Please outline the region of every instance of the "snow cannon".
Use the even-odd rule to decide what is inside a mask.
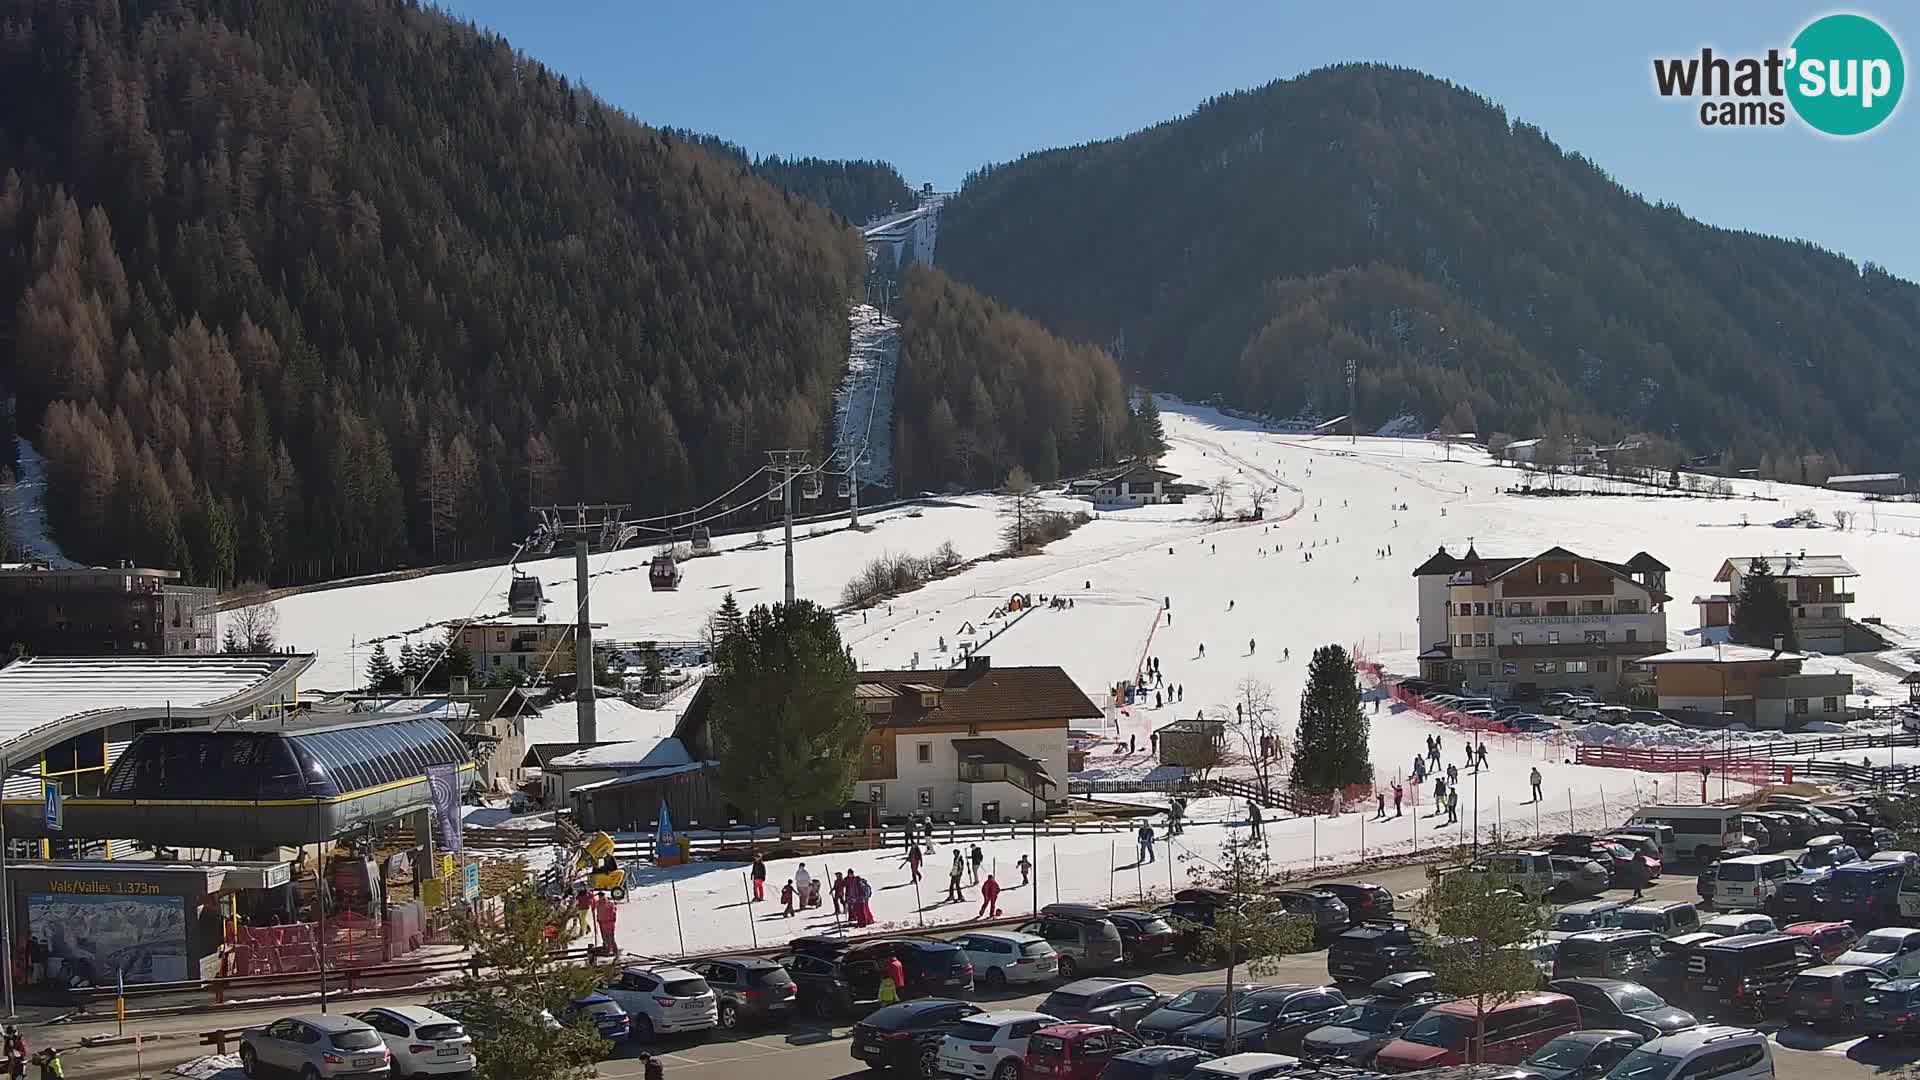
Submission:
[[[576,863],[579,867],[589,871],[589,883],[593,889],[606,892],[614,901],[622,901],[627,898],[626,875],[615,857],[615,843],[605,831],[586,837]]]

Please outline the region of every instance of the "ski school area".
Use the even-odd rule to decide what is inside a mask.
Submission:
[[[1003,499],[982,493],[934,497],[863,516],[860,532],[833,523],[795,530],[796,593],[835,606],[846,583],[881,555],[924,555],[949,542],[968,566],[905,594],[840,616],[840,632],[863,671],[955,670],[973,655],[999,669],[1057,665],[1102,713],[1074,724],[1069,759],[1043,763],[1050,776],[1079,795],[1146,808],[1160,842],[1153,861],[1139,864],[1134,818],[1088,819],[1069,832],[1058,823],[936,826],[925,883],[914,889],[900,845],[843,854],[796,851],[766,864],[771,895],[805,864],[814,878],[854,869],[873,885],[877,928],[894,930],[964,921],[979,913],[978,887],[966,882],[967,902],[942,902],[951,850],[978,845],[1010,911],[1058,900],[1118,900],[1168,892],[1250,826],[1245,797],[1193,798],[1182,835],[1166,840],[1166,788],[1185,771],[1159,761],[1157,733],[1176,721],[1231,718],[1249,680],[1268,686],[1287,742],[1313,650],[1340,643],[1363,662],[1377,792],[1399,780],[1407,794],[1400,815],[1368,794],[1338,815],[1265,809],[1262,834],[1274,867],[1299,870],[1403,856],[1443,845],[1594,829],[1623,822],[1639,803],[1735,796],[1773,775],[1668,770],[1660,754],[1750,751],[1804,737],[1773,731],[1599,723],[1542,734],[1470,733],[1488,748],[1485,769],[1468,769],[1463,718],[1421,710],[1391,694],[1391,680],[1420,673],[1415,568],[1439,550],[1525,558],[1555,547],[1612,562],[1646,550],[1668,565],[1667,648],[1700,645],[1690,599],[1724,590],[1714,575],[1728,557],[1817,548],[1857,568],[1860,615],[1876,615],[1891,636],[1920,621],[1920,577],[1906,572],[1920,552],[1920,508],[1896,502],[1875,507],[1873,529],[1817,527],[1836,509],[1859,511],[1859,495],[1733,479],[1731,498],[1620,493],[1542,498],[1508,490],[1542,481],[1475,448],[1414,439],[1285,433],[1177,400],[1161,399],[1169,450],[1157,466],[1198,488],[1227,490],[1221,522],[1204,495],[1116,509],[1049,492],[1049,507],[1091,509],[1092,520],[1033,556],[999,559]],[[434,638],[448,625],[505,607],[505,572],[492,568],[295,595],[278,602],[283,640],[320,653],[307,685],[341,692],[355,687],[371,639]],[[593,556],[592,616],[612,640],[695,641],[725,592],[747,607],[780,599],[783,577],[781,547],[749,535],[714,538],[717,557],[690,561],[677,592],[650,591],[642,549]],[[749,945],[769,934],[798,934],[834,924],[831,909],[783,915],[776,902],[748,903],[745,851],[732,858],[662,868],[636,864],[618,923],[623,947],[663,952]],[[1815,656],[1807,665],[1852,675],[1856,712],[1907,701],[1902,675],[1917,664],[1903,647],[1873,657]],[[658,710],[602,701],[599,738],[629,741],[638,754],[669,736],[689,694]],[[1443,740],[1442,764],[1459,764],[1459,820],[1452,825],[1408,774],[1432,734]],[[571,703],[528,720],[527,743],[573,741]],[[571,558],[522,562],[556,600],[574,595]],[[1822,719],[1808,727],[1820,738],[1889,732],[1895,724]],[[1235,761],[1213,771],[1226,787],[1250,781],[1251,766]],[[1810,757],[1858,764],[1864,752],[1847,744]],[[1259,520],[1239,521],[1257,491],[1265,494]],[[1026,854],[1036,878],[1023,887],[1013,866]],[[1625,752],[1600,765],[1589,746]],[[1917,754],[1880,748],[1881,763]],[[1592,479],[1559,477],[1557,485],[1577,489]],[[1121,685],[1140,688],[1128,702],[1113,696]],[[627,842],[646,847],[645,821]],[[957,816],[928,803],[936,820]]]

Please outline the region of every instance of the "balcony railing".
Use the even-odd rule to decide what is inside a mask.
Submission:
[[[1023,791],[1046,798],[1049,790],[1055,786],[1051,780],[1041,777],[1026,769],[1004,763],[986,762],[971,762],[962,760],[958,765],[957,779],[963,783],[1007,783]]]

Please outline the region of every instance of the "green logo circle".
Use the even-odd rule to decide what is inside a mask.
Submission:
[[[1787,89],[1790,102],[1801,119],[1816,130],[1835,136],[1852,136],[1868,132],[1884,122],[1895,110],[1904,86],[1904,61],[1899,47],[1892,35],[1872,19],[1853,14],[1833,14],[1817,19],[1801,30],[1792,43],[1793,59]]]

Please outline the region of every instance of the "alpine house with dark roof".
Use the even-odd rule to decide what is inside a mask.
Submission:
[[[1638,660],[1666,651],[1665,577],[1669,567],[1642,551],[1621,564],[1594,559],[1557,546],[1530,557],[1483,558],[1471,544],[1460,558],[1442,548],[1416,568],[1422,676],[1436,682],[1507,694],[1519,688],[1585,688],[1618,692],[1650,678]]]

